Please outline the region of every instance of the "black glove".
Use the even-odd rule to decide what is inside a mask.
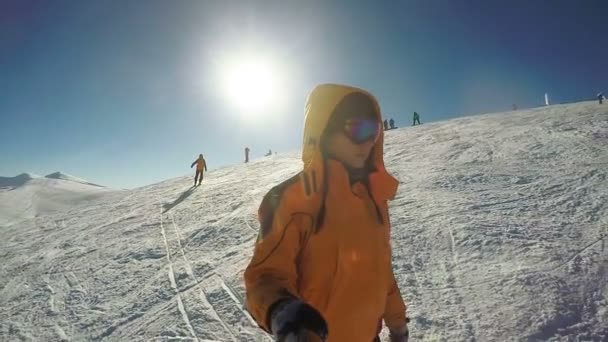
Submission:
[[[408,342],[409,338],[409,331],[407,327],[408,326],[406,326],[401,329],[397,330],[389,330],[389,341],[392,342]]]
[[[318,311],[307,303],[297,299],[286,299],[272,306],[270,314],[270,324],[271,330],[275,338],[279,342],[294,342],[307,341],[306,336],[308,332],[312,332],[320,337],[322,341],[325,341],[328,335],[328,329],[326,321]]]
[[[408,342],[409,338],[409,331],[406,326],[405,329],[403,329],[399,331],[395,331],[389,330],[389,341],[392,342]],[[372,342],[381,342],[380,338],[381,337],[377,336],[376,337]]]

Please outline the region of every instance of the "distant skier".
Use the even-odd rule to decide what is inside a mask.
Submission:
[[[269,151],[263,156],[271,156],[272,154],[272,152],[270,148]]]
[[[205,171],[207,171],[207,167],[206,162],[203,156],[203,154],[200,154],[198,158],[191,164],[191,169],[195,164],[196,166],[196,171],[194,180],[194,184],[196,187],[197,183],[197,178],[198,180],[198,185],[202,184],[204,170]]]
[[[413,121],[413,126],[415,126],[417,122],[419,126],[421,124],[420,122],[420,118],[418,113],[416,112],[414,112]]]
[[[603,104],[603,101],[604,97],[602,92],[600,92],[597,97],[598,97],[599,104]]]
[[[249,161],[249,157],[250,149],[247,147],[245,147],[245,163],[248,163]]]
[[[390,129],[394,129],[396,128],[395,126],[395,122],[393,118],[392,117],[389,121]]]
[[[389,130],[389,125],[387,120],[385,119],[383,122],[384,130],[386,130],[384,131]]]
[[[399,183],[384,168],[382,121],[378,103],[372,95],[363,90],[346,86],[326,84],[316,87],[308,97],[304,127],[303,170],[293,177],[271,189],[263,199],[258,212],[260,230],[251,260],[244,273],[248,309],[260,326],[280,341],[372,342],[379,335],[384,320],[389,330],[391,342],[406,342],[409,335],[406,314],[406,307],[392,271],[388,201],[394,198]]]

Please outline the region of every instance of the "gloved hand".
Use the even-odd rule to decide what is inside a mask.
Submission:
[[[394,329],[396,330],[389,329],[389,341],[392,342],[408,342],[409,336],[409,331],[407,325],[406,325],[400,329]]]
[[[307,303],[297,299],[286,299],[274,305],[270,314],[270,327],[275,339],[279,342],[306,342],[308,332],[312,332],[320,337],[322,341],[326,340],[328,333],[328,329],[326,321],[318,311]]]

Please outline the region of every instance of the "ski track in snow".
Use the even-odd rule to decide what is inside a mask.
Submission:
[[[608,340],[608,170],[608,106],[583,103],[464,118],[386,132],[386,167],[400,182],[399,192],[391,205],[394,273],[408,306],[412,341],[507,341]],[[271,341],[244,309],[243,272],[251,256],[257,235],[256,210],[264,194],[273,186],[295,174],[301,166],[298,152],[283,156],[274,156],[209,172],[201,187],[191,188],[192,176],[176,178],[129,191],[111,192],[61,211],[41,213],[0,228],[0,341],[227,341]],[[43,196],[34,192],[31,199],[20,198],[27,212],[36,211],[36,203],[54,194],[47,188]]]
[[[180,289],[174,280],[175,276],[173,270],[175,265],[175,261],[172,262],[170,269],[172,275],[172,287],[175,283],[176,291],[188,291],[194,287],[198,292],[200,301],[202,304],[201,310],[206,311],[210,311],[210,315],[216,319],[221,325],[223,329],[227,334],[226,338],[233,341],[249,340],[249,336],[240,334],[238,330],[235,330],[235,324],[241,324],[243,317],[248,320],[253,329],[257,329],[257,325],[250,315],[244,311],[243,305],[242,296],[235,294],[235,291],[228,286],[220,274],[214,269],[210,269],[199,278],[193,269],[192,264],[188,257],[183,244],[184,238],[179,225],[176,221],[174,212],[168,211],[163,212],[161,208],[161,221],[163,213],[167,215],[171,223],[175,237],[175,243],[177,247],[177,252],[181,257],[186,273],[192,282],[185,287]],[[171,253],[170,246],[172,239],[167,237],[166,231],[163,232],[163,242],[168,253]],[[188,327],[192,326],[188,317],[183,308],[185,304],[181,304],[180,310]],[[241,213],[239,209],[243,204],[233,206],[233,216],[240,218]],[[200,340],[196,335],[193,328],[190,333],[197,339]],[[248,225],[246,218],[241,219]],[[165,225],[161,223],[161,229],[164,229]],[[207,290],[203,284],[207,284]]]
[[[172,287],[175,291],[176,295],[177,304],[183,320],[193,337],[195,341],[198,341],[198,338],[195,333],[191,323],[188,315],[184,307],[183,301],[181,296],[181,292],[178,288],[175,279],[175,273],[173,269],[173,263],[171,259],[171,254],[163,222],[163,215],[162,206],[160,206],[160,224],[163,241],[166,251],[167,258],[169,271],[168,276]]]
[[[228,333],[233,341],[237,341],[237,339],[228,325],[225,321],[219,314],[210,301],[207,295],[202,287],[200,287],[200,282],[195,275],[192,269],[190,262],[186,256],[181,244],[182,239],[179,228],[175,222],[174,218],[172,213],[169,213],[176,235],[180,252],[187,268],[187,272],[194,282],[199,290],[201,301],[203,301],[204,306],[210,308],[214,313],[214,314],[221,323],[224,328]]]

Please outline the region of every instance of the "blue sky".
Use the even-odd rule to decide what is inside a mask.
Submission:
[[[378,97],[385,117],[394,117],[398,126],[409,125],[413,111],[419,112],[423,122],[443,120],[464,115],[509,110],[515,102],[520,108],[539,106],[546,91],[554,103],[594,97],[599,91],[608,91],[608,1],[467,1],[252,1],[1,1],[0,9],[0,176],[12,176],[25,171],[44,175],[58,170],[112,187],[132,188],[191,173],[189,166],[199,153],[204,153],[211,169],[243,162],[243,147],[249,146],[255,159],[271,148],[279,153],[300,150],[304,99],[315,84],[327,82],[346,83],[366,88]],[[232,62],[249,58],[267,61],[278,87],[271,102],[256,110],[235,106],[222,83]]]

